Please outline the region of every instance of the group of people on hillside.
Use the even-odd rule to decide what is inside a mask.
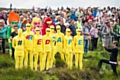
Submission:
[[[36,11],[35,12],[34,7],[31,11],[27,12],[19,11],[15,10],[15,13],[19,13],[18,14],[20,17],[18,25],[18,29],[19,28],[25,29],[25,24],[22,24],[25,19],[30,23],[32,23],[32,19],[35,17],[37,17],[41,19],[42,24],[41,22],[40,24],[42,25],[39,27],[43,28],[42,23],[44,23],[44,21],[46,17],[50,17],[54,25],[54,26],[59,24],[61,27],[61,32],[65,34],[65,32],[66,28],[70,28],[71,32],[71,36],[75,36],[76,34],[75,30],[77,29],[81,29],[84,37],[85,43],[85,47],[84,47],[86,51],[85,51],[87,54],[88,50],[92,50],[93,51],[96,47],[97,49],[98,38],[104,43],[105,43],[107,47],[110,47],[112,40],[116,40],[119,41],[119,36],[120,16],[120,8],[112,7],[110,9],[109,5],[108,7],[102,8],[104,9],[95,7],[94,8],[88,7],[87,9],[81,8],[68,8],[64,9],[63,6],[60,10],[58,7],[58,10],[52,10],[51,8],[41,9],[40,9]],[[0,19],[3,19],[5,23],[2,23],[1,21],[1,26],[8,26],[10,25],[7,19],[8,19],[9,13],[8,11],[4,11],[4,10],[0,12]],[[91,36],[91,38],[91,40],[86,39],[89,38],[90,38],[86,36]],[[92,46],[92,47],[89,46],[91,42]],[[5,34],[4,37],[2,36],[4,38],[5,38]],[[2,32],[1,35],[3,34]],[[4,39],[3,42],[4,44]]]
[[[9,37],[10,35],[8,42],[10,43],[13,38],[18,34],[17,29],[21,28],[23,32],[26,31],[26,24],[28,23],[32,25],[32,30],[36,35],[35,29],[37,26],[40,30],[40,34],[43,35],[47,34],[46,33],[45,30],[51,26],[49,25],[53,25],[55,29],[54,30],[55,34],[57,32],[56,27],[56,25],[60,25],[61,31],[64,34],[66,34],[66,29],[68,28],[70,29],[70,33],[72,37],[76,36],[76,29],[81,29],[81,34],[84,38],[84,53],[88,53],[89,50],[93,51],[96,49],[97,49],[98,40],[100,39],[100,40],[104,45],[106,48],[110,48],[113,40],[115,40],[118,42],[119,42],[120,34],[120,8],[112,7],[108,6],[103,8],[93,7],[94,8],[89,7],[86,9],[80,7],[78,8],[68,8],[67,6],[66,10],[63,6],[60,10],[58,7],[58,10],[52,10],[51,8],[39,9],[36,12],[33,7],[33,9],[27,12],[20,11],[14,10],[14,15],[16,15],[15,20],[17,19],[17,21],[13,21],[13,20],[10,16],[12,10],[10,11],[4,11],[6,10],[0,11],[0,41],[2,44],[2,50],[4,54],[5,52],[5,43],[6,37],[8,38],[7,33],[10,32]],[[13,28],[8,30],[9,26]],[[12,48],[13,53],[14,53],[14,49]],[[14,25],[12,24],[18,24],[16,25],[12,26]],[[12,19],[11,21],[9,20]],[[11,30],[14,29],[13,31]],[[90,46],[91,45],[93,46]]]

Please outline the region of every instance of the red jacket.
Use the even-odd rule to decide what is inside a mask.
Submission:
[[[47,29],[48,27],[49,29],[52,24],[55,28],[55,25],[50,17],[46,17],[48,18],[45,18],[43,25],[42,31],[42,35],[45,35],[46,33],[46,29]],[[51,21],[52,23],[51,22],[50,26],[46,23],[50,21]]]
[[[48,24],[44,23],[43,26],[42,31],[42,35],[45,35],[46,34],[46,30],[48,27],[49,29],[52,24],[55,28],[55,23],[54,25],[53,21],[49,27]]]
[[[87,17],[88,22],[91,18],[92,22],[94,20],[94,16],[87,16]]]

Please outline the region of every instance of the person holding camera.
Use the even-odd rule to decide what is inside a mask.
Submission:
[[[113,41],[112,46],[114,47],[110,49],[106,47],[105,48],[105,44],[103,44],[104,49],[112,54],[110,54],[110,59],[109,60],[105,59],[101,59],[98,64],[99,70],[101,68],[102,64],[103,63],[110,64],[113,71],[116,76],[118,76],[116,69],[118,64],[117,60],[118,52],[118,45],[117,41]]]

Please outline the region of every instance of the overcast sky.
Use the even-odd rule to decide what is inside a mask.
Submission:
[[[13,5],[13,7],[20,8],[32,8],[32,6],[38,7],[42,7],[43,8],[47,6],[49,6],[53,8],[56,8],[62,6],[78,7],[78,6],[83,7],[93,6],[91,7],[96,6],[94,7],[98,6],[97,7],[109,6],[107,5],[111,6],[120,7],[120,0],[0,0],[0,7],[9,7],[10,3],[14,4]]]

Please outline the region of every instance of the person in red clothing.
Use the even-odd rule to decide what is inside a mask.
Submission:
[[[93,22],[94,19],[94,17],[91,12],[87,17],[87,21],[92,20]]]
[[[45,18],[43,25],[42,31],[42,35],[45,35],[46,33],[46,29],[47,29],[48,27],[49,29],[52,24],[55,28],[55,25],[50,17],[46,17],[48,18]]]

